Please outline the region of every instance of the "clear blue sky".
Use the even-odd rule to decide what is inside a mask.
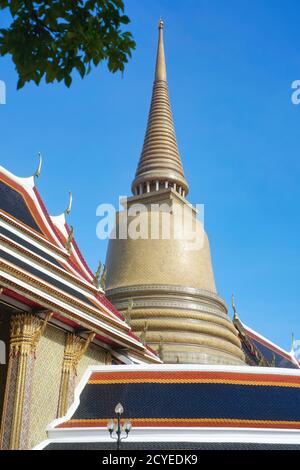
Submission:
[[[32,175],[37,165],[37,153],[40,149],[44,156],[44,164],[38,188],[51,214],[60,214],[67,205],[69,188],[73,191],[74,203],[69,222],[74,226],[76,238],[90,266],[95,269],[99,258],[105,259],[106,243],[96,238],[96,206],[103,202],[117,203],[118,195],[128,195],[143,141],[151,93],[157,40],[157,23],[160,16],[164,19],[168,77],[178,142],[187,178],[190,184],[190,202],[205,203],[205,222],[210,239],[215,275],[219,293],[230,303],[231,292],[235,293],[237,307],[242,321],[289,350],[291,331],[300,340],[300,214],[300,169],[299,144],[300,107],[291,104],[291,82],[300,78],[300,4],[298,0],[156,0],[125,0],[137,48],[123,76],[109,74],[104,65],[94,71],[83,81],[76,77],[70,90],[61,85],[28,85],[21,91],[16,91],[16,74],[9,58],[0,59],[0,79],[7,82],[7,104],[0,107],[0,134],[1,164],[19,176]]]

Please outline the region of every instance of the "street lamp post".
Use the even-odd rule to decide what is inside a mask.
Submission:
[[[111,420],[108,423],[107,428],[110,434],[111,438],[116,440],[117,442],[117,450],[119,450],[121,441],[127,439],[130,431],[131,431],[132,425],[130,421],[126,420],[124,424],[121,423],[121,415],[123,414],[124,410],[124,409],[121,403],[118,403],[115,408],[115,412],[117,421]]]

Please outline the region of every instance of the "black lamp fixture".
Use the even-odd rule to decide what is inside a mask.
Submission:
[[[118,403],[115,408],[116,420],[110,420],[107,425],[107,428],[110,434],[111,438],[116,440],[117,442],[117,450],[119,450],[121,441],[127,439],[132,427],[131,421],[127,420],[122,424],[121,421],[121,417],[124,411],[124,409],[121,403]]]

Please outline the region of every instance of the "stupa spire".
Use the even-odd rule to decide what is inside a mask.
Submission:
[[[188,185],[185,179],[177,144],[168,90],[166,67],[163,36],[163,29],[164,25],[161,19],[158,25],[159,32],[154,84],[147,128],[143,147],[132,188],[133,194],[138,195],[170,187],[172,187],[184,197],[188,192]]]
[[[159,21],[159,39],[158,43],[157,56],[155,74],[155,81],[162,80],[166,81],[167,79],[166,69],[165,54],[164,50],[163,33],[163,28],[164,24],[161,18]]]

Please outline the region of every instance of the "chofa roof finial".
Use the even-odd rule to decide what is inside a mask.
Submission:
[[[43,161],[41,152],[38,152],[38,154],[39,162],[38,167],[33,176],[36,178],[38,178],[39,177],[41,172],[42,164]]]
[[[295,355],[295,344],[294,344],[295,342],[294,337],[294,333],[292,333],[292,341],[291,354],[294,355]]]
[[[68,216],[71,212],[73,199],[72,194],[73,193],[69,191],[69,201],[68,206],[65,210],[64,212],[65,216]]]
[[[94,276],[93,283],[96,288],[99,289],[101,288],[104,292],[105,291],[106,283],[107,269],[105,265],[103,267],[103,271],[102,268],[102,264],[100,260],[98,266],[98,267],[96,272]]]

